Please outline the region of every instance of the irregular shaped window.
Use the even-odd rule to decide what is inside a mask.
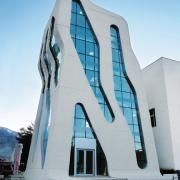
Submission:
[[[122,50],[120,39],[119,31],[117,27],[113,26],[111,26],[111,38],[112,56],[113,68],[114,86],[115,96],[119,106],[126,119],[133,136],[136,153],[137,161],[138,165],[140,168],[144,168],[147,164],[147,162],[145,148],[143,137],[143,133],[142,130],[140,117],[138,107],[137,99],[135,90],[132,85],[127,75],[125,68]]]
[[[56,18],[52,17],[50,31],[50,37],[49,46],[55,62],[55,73],[54,78],[55,84],[57,87],[59,76],[59,71],[61,60],[61,52],[58,39],[57,38],[55,34],[55,30],[54,32],[55,26],[54,28],[55,24],[55,19]]]
[[[41,157],[42,167],[44,167],[45,160],[47,147],[48,140],[49,134],[49,130],[51,123],[51,94],[49,89],[48,88],[44,94],[44,99],[45,97],[44,102],[45,100],[43,107],[44,117],[43,122],[44,120],[44,125],[42,126],[44,126],[42,130],[41,141],[42,142],[41,145]]]
[[[97,175],[106,176],[108,176],[108,171],[106,158],[98,139],[94,131],[87,114],[83,105],[78,103],[78,104],[75,105],[74,121],[73,134],[71,146],[70,164],[69,167],[69,175],[74,175],[74,170],[75,156],[74,158],[75,152],[75,140],[76,138],[89,139],[95,139],[96,141],[96,156],[97,171]]]
[[[71,28],[71,35],[76,49],[83,67],[85,74],[98,102],[105,117],[108,122],[112,122],[114,118],[114,115],[111,108],[100,82],[100,58],[99,51],[100,51],[98,42],[94,33],[91,27],[90,23],[84,10],[79,1],[73,0],[72,3],[72,7]]]
[[[42,66],[42,62],[41,57],[43,49],[43,45],[42,45],[40,54],[39,67],[40,72],[42,80],[42,93],[40,99],[39,106],[38,104],[38,109],[35,122],[35,126],[33,135],[32,148],[32,162],[34,159],[36,146],[38,141],[38,137],[40,126],[42,115],[43,106],[44,102],[43,103],[44,99],[45,83],[45,77]]]
[[[43,169],[45,161],[47,146],[49,133],[49,129],[51,124],[51,90],[50,88],[51,84],[52,70],[52,66],[51,61],[46,50],[48,42],[48,36],[49,32],[51,34],[52,31],[48,31],[50,30],[48,29],[46,34],[44,46],[43,51],[43,59],[48,72],[48,76],[47,87],[44,92],[44,96],[43,103],[42,111],[45,113],[44,118],[43,122],[44,122],[42,130],[41,139],[41,163]]]

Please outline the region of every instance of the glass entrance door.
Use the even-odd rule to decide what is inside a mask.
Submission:
[[[83,175],[85,170],[84,163],[85,162],[84,159],[85,161],[84,156],[85,155],[84,150],[77,150],[77,161],[76,166],[77,174],[81,175],[82,174]]]
[[[80,176],[94,176],[95,174],[95,151],[93,150],[89,150],[77,149],[76,152],[75,164],[75,168],[76,170],[75,175]]]

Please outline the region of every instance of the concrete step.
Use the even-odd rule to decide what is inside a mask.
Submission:
[[[88,180],[86,179],[91,180],[129,180],[127,179],[119,178],[107,177],[101,176],[97,176],[95,177],[78,177],[78,180]],[[76,178],[77,178],[77,177],[76,176]]]
[[[4,178],[4,180],[24,180],[24,177],[21,175],[17,175],[19,176],[12,175],[12,176]]]

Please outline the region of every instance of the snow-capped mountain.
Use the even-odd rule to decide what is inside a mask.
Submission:
[[[0,128],[0,159],[3,160],[10,161],[12,157],[13,152],[15,147],[18,142],[17,137],[18,137],[18,133],[7,128],[1,127]]]
[[[18,133],[9,129],[4,127],[0,127],[0,136],[2,137],[6,136],[7,137],[17,137],[18,135]]]

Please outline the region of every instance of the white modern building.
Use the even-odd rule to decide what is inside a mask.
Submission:
[[[152,121],[153,130],[160,168],[166,170],[173,170],[177,171],[180,170],[180,110],[180,93],[179,95],[180,89],[180,62],[165,58],[162,57],[150,65],[143,69],[143,74],[144,82],[147,94],[148,100],[149,109],[151,109]]]
[[[46,27],[43,39],[39,62],[39,69],[43,84],[32,143],[25,178],[28,180],[47,180],[89,179],[113,179],[161,180],[159,179],[171,180],[173,176],[161,176],[153,133],[151,126],[147,99],[143,84],[142,73],[140,67],[131,47],[127,22],[120,16],[105,10],[95,5],[88,0],[58,0]]]

